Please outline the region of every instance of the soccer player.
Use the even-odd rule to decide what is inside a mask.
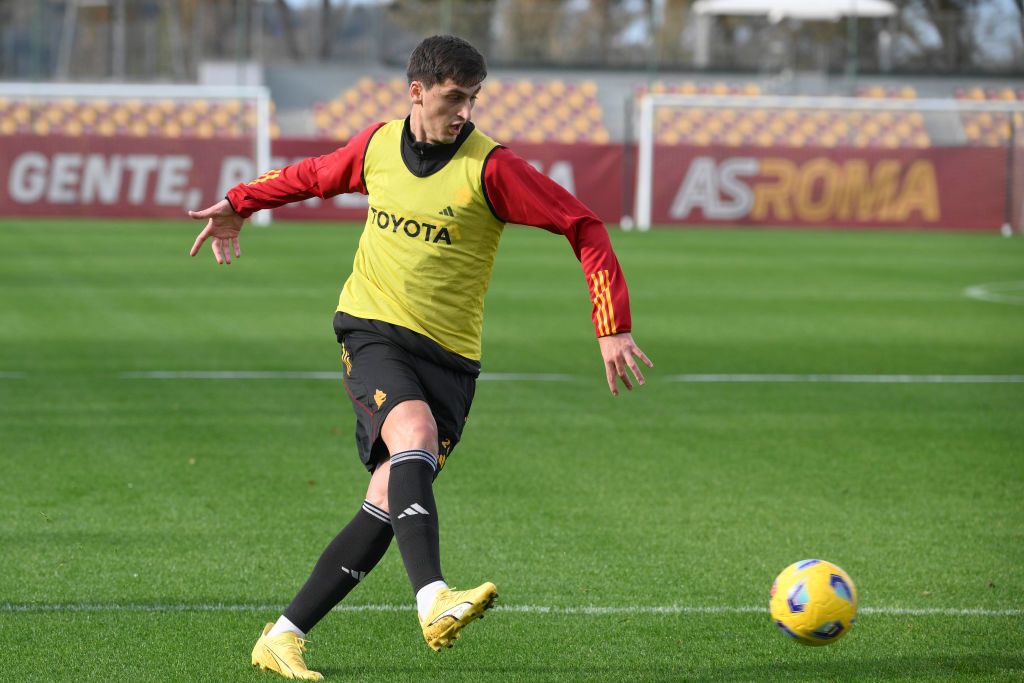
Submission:
[[[566,236],[582,265],[592,299],[592,313],[610,392],[617,396],[619,380],[628,390],[645,381],[636,359],[653,364],[633,341],[627,287],[604,225],[568,192],[473,126],[471,114],[486,73],[485,59],[472,45],[452,35],[425,38],[412,52],[408,64],[410,111],[408,118],[370,126],[337,151],[274,170],[230,190],[223,201],[189,216],[207,222],[191,249],[193,257],[208,239],[218,264],[240,257],[238,238],[244,219],[259,210],[309,198],[357,192],[368,195],[370,209],[349,278],[343,288],[333,323],[341,349],[344,383],[356,415],[356,438],[359,454],[371,477],[365,499],[355,516],[326,547],[303,586],[276,622],[267,624],[252,653],[252,664],[290,678],[322,679],[304,663],[305,635],[374,568],[395,538],[412,587],[425,640],[433,650],[451,646],[462,628],[491,607],[498,593],[490,581],[468,591],[451,591],[441,571],[437,509],[431,485],[462,435],[480,369],[482,312],[499,239],[506,222],[536,226]]]

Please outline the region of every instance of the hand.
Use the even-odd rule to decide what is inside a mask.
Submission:
[[[212,238],[211,247],[218,264],[231,263],[231,247],[233,247],[235,257],[240,259],[240,252],[238,236],[245,220],[236,213],[226,198],[214,205],[201,211],[188,211],[190,218],[198,220],[209,219],[204,229],[198,236],[190,252],[190,256],[195,256],[205,241]]]
[[[639,385],[644,385],[645,381],[642,373],[634,357],[638,357],[650,368],[653,364],[639,347],[635,343],[630,333],[623,333],[599,337],[598,341],[604,361],[608,383],[611,393],[616,396],[619,394],[616,377],[620,378],[627,390],[632,390],[633,386],[626,369],[629,368]]]

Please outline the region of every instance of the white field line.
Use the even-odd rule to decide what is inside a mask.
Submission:
[[[931,375],[829,374],[681,374],[662,377],[661,381],[674,382],[717,383],[761,383],[782,382],[805,383],[989,383],[1024,383],[1024,375]],[[149,371],[119,373],[119,377],[129,379],[296,379],[335,380],[343,378],[341,372],[210,371]],[[572,375],[551,373],[481,373],[479,380],[484,381],[545,381],[554,382],[569,381],[573,379]]]
[[[1016,305],[1024,305],[1024,281],[1012,281],[1010,282],[1003,282],[987,283],[970,286],[963,290],[963,294],[968,298],[997,303]]]
[[[682,374],[662,377],[662,381],[675,382],[708,383],[875,383],[886,384],[890,383],[905,384],[922,383],[937,384],[984,383],[1024,383],[1024,375],[910,375],[906,374],[894,375],[868,374]]]
[[[178,612],[280,612],[282,605],[238,604],[159,604],[155,605],[124,603],[2,603],[0,613],[63,612],[138,612],[143,613]],[[680,605],[658,606],[587,606],[565,607],[534,605],[498,605],[493,610],[502,612],[537,614],[594,615],[645,614],[711,614],[768,613],[768,606],[688,606]],[[1024,609],[943,608],[860,607],[858,614],[927,616],[932,615],[951,616],[1024,616]],[[411,605],[381,604],[363,605],[339,605],[333,609],[339,612],[412,612],[415,608]]]
[[[121,372],[117,376],[124,379],[207,379],[224,380],[241,379],[246,380],[259,379],[298,379],[321,380],[341,380],[343,376],[342,372],[293,371],[142,371],[140,372]],[[572,379],[572,375],[548,373],[482,373],[478,378],[482,381],[544,381],[549,382],[568,381]]]
[[[983,384],[1024,383],[1024,375],[1014,374],[959,375],[945,374],[747,374],[679,374],[660,377],[656,381],[675,383],[857,383],[880,384]],[[305,371],[134,371],[117,373],[116,377],[123,379],[151,380],[156,379],[249,380],[340,380],[343,376],[341,372]],[[575,380],[574,375],[555,373],[483,373],[478,377],[482,381],[517,381],[562,382]],[[22,372],[0,371],[0,379],[28,379],[30,374]]]

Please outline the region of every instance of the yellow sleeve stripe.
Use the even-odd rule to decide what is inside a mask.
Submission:
[[[264,173],[256,179],[246,184],[248,185],[252,185],[275,179],[281,175],[283,169],[273,169],[275,170],[268,171]]]
[[[602,270],[590,275],[593,285],[593,301],[595,308],[595,319],[598,335],[603,336],[616,333],[617,331],[610,291],[610,278],[608,270]]]

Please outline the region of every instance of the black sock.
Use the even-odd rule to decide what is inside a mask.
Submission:
[[[309,578],[284,612],[284,616],[305,632],[309,631],[363,579],[381,559],[387,550],[394,535],[387,512],[365,500],[362,507],[353,518],[328,545],[319,558]]]
[[[432,489],[432,484],[437,462],[436,456],[427,451],[418,449],[392,454],[388,490],[388,498],[391,522],[403,561],[414,592],[434,581],[443,580],[440,563],[439,530],[437,511]]]

